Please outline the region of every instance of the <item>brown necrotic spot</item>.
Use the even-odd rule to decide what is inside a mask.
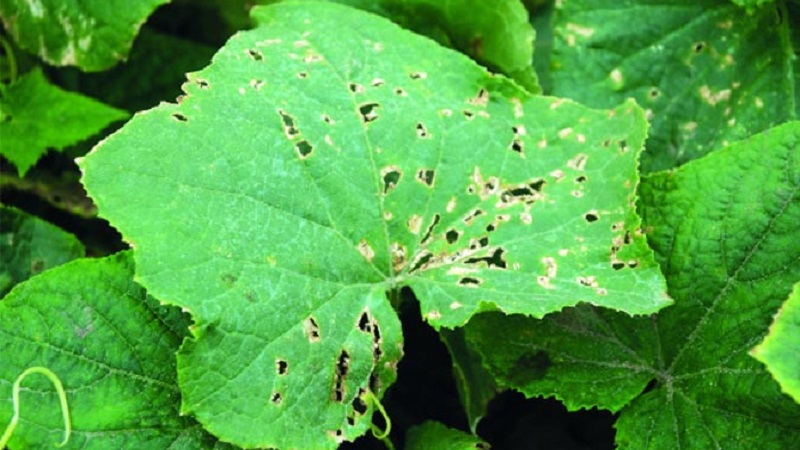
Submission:
[[[473,112],[470,110],[465,109],[464,111],[463,109],[463,114],[467,120],[472,120],[475,116],[474,112]]]
[[[195,82],[200,89],[209,89],[210,87],[210,85],[208,81],[203,79],[197,79]]]
[[[702,41],[699,41],[695,43],[692,48],[695,53],[700,53],[705,48],[706,44],[706,43]]]
[[[411,79],[416,80],[423,80],[427,78],[427,73],[423,72],[411,72],[409,75]]]
[[[187,122],[188,120],[187,116],[181,113],[174,113],[170,116],[175,120],[181,122]]]
[[[350,358],[348,353],[346,350],[342,350],[336,362],[334,373],[333,387],[332,392],[332,399],[337,402],[343,402],[346,395],[346,379],[349,369]]]
[[[281,119],[285,135],[286,135],[288,139],[292,140],[299,135],[299,131],[295,124],[295,121],[293,117],[282,109],[278,109],[278,113]]]
[[[407,95],[406,91],[402,88],[398,87],[399,88],[395,88],[394,93],[399,96],[403,97],[407,96]]]
[[[482,282],[483,281],[479,279],[474,277],[462,277],[458,282],[459,285],[467,287],[478,287]]]
[[[305,79],[308,77],[308,73],[304,71],[302,71],[297,73],[297,77],[300,79]]]
[[[316,321],[313,317],[308,317],[303,324],[304,331],[307,337],[312,344],[319,341],[321,337],[320,330],[318,325]]]
[[[432,169],[419,169],[416,175],[416,179],[424,184],[429,187],[432,187],[434,183],[435,171]]]
[[[366,124],[367,123],[375,121],[379,118],[378,112],[379,104],[377,103],[365,103],[358,107],[362,122]]]
[[[381,169],[381,177],[383,181],[383,194],[386,195],[397,187],[402,176],[402,172],[400,168],[396,166],[389,166]]]
[[[263,55],[259,50],[255,49],[247,49],[245,53],[249,56],[248,57],[255,61],[261,61],[264,59]]]
[[[278,375],[286,375],[288,372],[288,362],[282,359],[276,359],[276,370]]]
[[[468,101],[468,103],[473,105],[480,106],[487,106],[489,98],[489,93],[485,88],[480,88],[476,96]]]
[[[309,157],[313,154],[314,150],[313,145],[306,140],[301,140],[295,144],[295,149],[298,155],[301,159],[305,159]]]

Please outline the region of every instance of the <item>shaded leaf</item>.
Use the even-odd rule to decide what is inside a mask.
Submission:
[[[800,243],[796,224],[800,222],[800,122],[794,122],[771,129],[671,172],[662,172],[645,178],[641,187],[643,217],[675,304],[648,318],[630,318],[621,313],[582,306],[537,321],[518,317],[478,316],[466,328],[468,340],[483,356],[484,362],[502,385],[520,390],[529,396],[557,396],[571,409],[595,406],[620,412],[616,441],[622,448],[751,448],[780,449],[800,447],[800,407],[782,394],[768,372],[747,353],[763,337],[774,313],[800,275]]]
[[[438,422],[433,421],[429,421],[420,425],[413,427],[407,431],[405,449],[409,450],[487,450],[491,447],[477,437],[461,431],[450,428]]]
[[[553,94],[575,99],[595,107],[610,107],[631,96],[647,110],[652,126],[641,164],[645,172],[671,168],[795,117],[793,62],[794,56],[789,37],[791,23],[781,18],[786,16],[785,6],[761,8],[752,14],[726,0],[678,1],[666,3],[652,0],[620,1],[612,0],[565,0],[557,3],[555,18],[556,41],[553,53]]]
[[[537,316],[585,301],[640,314],[653,312],[667,304],[663,280],[641,233],[634,208],[637,158],[647,129],[641,110],[629,102],[612,111],[593,111],[572,102],[531,96],[508,79],[492,75],[459,53],[447,50],[376,16],[332,3],[291,2],[252,10],[261,27],[234,36],[203,71],[191,75],[183,101],[140,113],[81,162],[84,183],[100,210],[134,247],[139,277],[152,294],[188,309],[196,317],[195,339],[187,342],[179,353],[179,379],[184,396],[183,412],[191,412],[215,434],[240,445],[329,448],[366,432],[372,408],[369,393],[380,397],[393,380],[402,342],[399,322],[390,302],[405,285],[415,291],[425,318],[436,328],[461,326],[477,311],[496,308]],[[337,39],[329,39],[327,30],[338,28]]]
[[[21,211],[0,205],[0,297],[4,296],[13,286],[31,277],[48,269],[65,263],[84,255],[84,249],[82,245],[74,236],[55,226],[45,221]]]
[[[49,83],[38,67],[9,85],[0,85],[0,96],[2,100],[0,107],[0,135],[4,136],[0,144],[0,153],[16,166],[21,177],[50,149],[61,150],[88,138],[99,132],[109,124],[127,117],[126,113],[79,94],[65,91]]]
[[[126,58],[138,30],[155,8],[170,0],[140,0],[133,2],[121,0],[90,0],[81,2],[54,0],[0,0],[0,17],[6,29],[23,49],[38,55],[49,64],[57,66],[76,66],[86,71],[99,71],[107,69]]]
[[[752,350],[751,354],[757,359],[765,364],[772,375],[780,384],[783,391],[794,398],[796,402],[800,403],[800,283],[794,285],[793,291],[776,316],[769,333],[761,343]]]
[[[45,366],[59,377],[66,391],[72,425],[71,437],[64,449],[88,449],[213,448],[216,444],[193,420],[178,415],[180,394],[177,385],[174,353],[188,330],[188,320],[177,309],[160,306],[132,281],[133,263],[128,252],[102,259],[80,259],[51,270],[19,285],[0,302],[0,354],[4,355],[0,369],[0,390],[3,402],[0,412],[0,423],[7,424],[12,414],[11,385],[20,373],[32,366]],[[9,449],[43,449],[61,441],[64,426],[55,389],[44,377],[30,376],[24,380],[20,401],[21,419],[9,443]]]

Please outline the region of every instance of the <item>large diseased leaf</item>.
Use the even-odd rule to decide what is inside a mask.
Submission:
[[[8,31],[22,48],[38,55],[47,63],[58,66],[75,65],[86,71],[99,71],[107,69],[126,58],[138,30],[155,8],[170,0],[139,0],[135,1],[113,0],[0,0],[0,19]]]
[[[0,297],[4,296],[13,286],[39,273],[77,258],[84,256],[84,248],[77,238],[61,229],[36,217],[15,209],[0,205]]]
[[[521,318],[477,317],[465,328],[468,340],[483,356],[485,364],[504,386],[516,388],[531,396],[556,395],[571,409],[594,406],[620,411],[617,427],[617,444],[624,448],[676,448],[775,449],[800,448],[800,406],[781,393],[771,375],[747,353],[764,337],[773,316],[800,275],[800,239],[797,226],[800,221],[800,121],[774,128],[688,164],[674,172],[662,172],[645,178],[641,186],[643,219],[676,304],[651,317],[635,318],[582,305],[539,321]]]
[[[596,107],[608,107],[632,96],[647,110],[652,127],[641,163],[645,172],[671,168],[795,117],[793,62],[794,58],[789,27],[798,25],[789,22],[784,5],[760,8],[752,14],[726,0],[683,0],[668,2],[653,0],[564,0],[557,3],[555,18],[556,40],[553,55],[553,94],[575,99]]]
[[[653,312],[668,303],[662,278],[643,237],[634,208],[637,158],[646,130],[642,111],[630,102],[612,111],[595,111],[567,101],[531,96],[510,81],[490,74],[464,56],[404,30],[379,17],[332,3],[290,2],[252,10],[261,27],[234,36],[203,71],[191,75],[183,100],[140,113],[81,162],[85,184],[101,211],[134,247],[139,278],[154,296],[188,309],[196,319],[195,336],[179,353],[179,379],[184,395],[183,411],[193,413],[216,435],[244,446],[328,448],[366,432],[374,402],[393,381],[402,342],[399,322],[390,302],[404,285],[414,289],[426,319],[434,326],[459,327],[480,309],[498,309],[537,316],[583,301],[639,314]]]
[[[9,85],[0,85],[0,137],[0,153],[16,166],[21,177],[51,148],[61,150],[68,146],[89,138],[114,121],[125,119],[129,114],[79,94],[64,91],[48,82],[41,70],[36,68]]]
[[[775,319],[766,338],[751,352],[754,357],[765,364],[774,377],[781,385],[782,390],[800,403],[800,283],[797,283],[788,299],[784,304]]]
[[[215,442],[191,419],[179,416],[180,393],[177,384],[174,354],[184,336],[188,334],[188,319],[176,309],[161,306],[133,281],[133,261],[128,252],[100,260],[81,259],[50,270],[19,285],[0,302],[0,351],[3,360],[0,366],[0,427],[9,423],[12,413],[12,383],[27,367],[44,366],[59,377],[65,389],[72,426],[71,436],[65,449],[120,449],[213,448]],[[20,397],[21,419],[9,443],[9,449],[45,449],[62,440],[64,425],[56,391],[45,377],[31,375],[23,381]]]

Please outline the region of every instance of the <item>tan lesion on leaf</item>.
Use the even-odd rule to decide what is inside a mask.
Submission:
[[[375,256],[375,252],[366,240],[362,239],[356,247],[359,253],[365,260],[371,263]]]
[[[310,343],[315,343],[319,342],[321,338],[321,334],[320,329],[315,319],[310,315],[303,323],[303,328],[304,332]]]

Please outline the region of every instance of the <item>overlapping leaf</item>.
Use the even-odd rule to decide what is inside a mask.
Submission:
[[[58,66],[75,65],[86,71],[98,71],[108,69],[127,56],[138,30],[155,8],[170,0],[140,0],[133,2],[122,0],[99,0],[77,1],[47,0],[0,0],[0,19],[8,32],[12,35],[21,48],[36,54],[50,64]]]
[[[751,352],[755,358],[764,363],[773,376],[780,384],[783,391],[794,398],[796,402],[800,403],[800,283],[794,285],[794,290],[782,307],[775,319],[766,338]]]
[[[489,449],[489,445],[483,442],[475,436],[448,427],[438,422],[429,421],[410,429],[407,434],[405,449],[408,450],[476,450]]]
[[[191,75],[181,102],[140,113],[82,162],[85,183],[100,210],[135,248],[138,278],[157,297],[188,309],[196,317],[195,337],[179,353],[179,379],[184,397],[183,411],[195,414],[212,433],[243,446],[330,448],[367,431],[374,402],[393,381],[402,343],[399,322],[390,302],[403,285],[414,289],[426,319],[436,327],[462,325],[479,310],[498,309],[538,316],[584,301],[640,314],[653,312],[666,304],[663,280],[643,238],[634,209],[637,159],[646,129],[642,111],[630,102],[612,111],[596,111],[559,99],[532,97],[507,79],[493,76],[460,54],[442,48],[378,17],[331,3],[290,2],[252,10],[261,26],[233,37],[205,70]]]
[[[794,50],[790,41],[790,28],[798,25],[788,20],[786,6],[762,7],[751,14],[727,0],[686,0],[667,2],[649,0],[621,1],[611,0],[565,0],[557,3],[555,26],[556,39],[553,56],[553,93],[597,107],[608,107],[632,96],[647,110],[652,126],[642,164],[645,172],[671,168],[795,117],[794,93],[796,79],[793,73]]]
[[[0,297],[4,296],[13,286],[41,272],[83,256],[84,249],[80,242],[72,235],[42,220],[16,209],[0,205]]]
[[[82,95],[65,91],[49,83],[38,67],[9,85],[0,85],[0,97],[3,101],[0,105],[0,153],[16,166],[19,174],[23,176],[50,148],[60,150],[86,139],[97,133],[112,122],[125,119],[129,114]]]
[[[134,264],[128,252],[100,260],[78,260],[53,269],[19,285],[0,302],[0,354],[4,355],[0,369],[0,390],[3,401],[0,410],[0,426],[7,424],[12,416],[12,384],[21,372],[32,366],[45,366],[59,377],[66,391],[72,425],[71,437],[64,449],[127,449],[176,448],[195,449],[216,447],[215,441],[193,420],[178,415],[179,400],[174,353],[188,330],[188,319],[176,309],[160,306],[132,281]],[[61,441],[64,425],[55,388],[43,377],[32,375],[23,381],[19,407],[21,412],[20,422],[9,442],[9,449],[43,449]]]
[[[504,386],[516,388],[530,396],[555,395],[571,409],[598,406],[620,412],[616,442],[623,448],[737,448],[786,449],[800,446],[800,407],[782,394],[768,372],[747,353],[763,337],[772,317],[800,275],[800,241],[797,229],[800,217],[800,122],[792,122],[730,146],[672,172],[662,172],[644,179],[642,189],[644,220],[676,304],[651,317],[634,319],[619,313],[587,307],[574,308],[539,321],[493,316],[475,318],[466,328],[468,339],[483,356],[486,364]]]

